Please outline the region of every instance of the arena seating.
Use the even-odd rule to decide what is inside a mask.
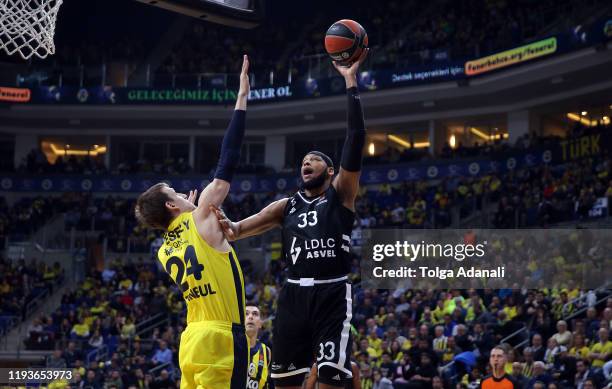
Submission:
[[[189,26],[175,45],[171,47],[157,69],[152,69],[157,86],[195,86],[194,74],[214,74],[235,73],[239,69],[241,53],[248,53],[252,59],[255,85],[268,85],[272,71],[276,82],[286,82],[290,73],[294,80],[309,75],[308,58],[324,54],[323,39],[326,30],[336,19],[351,18],[360,21],[370,32],[370,43],[375,49],[368,67],[378,69],[469,58],[512,47],[546,33],[573,28],[580,20],[573,20],[586,8],[602,6],[605,2],[601,0],[580,1],[572,0],[535,2],[528,0],[511,2],[486,0],[455,1],[441,0],[424,6],[418,1],[389,1],[370,8],[365,1],[351,2],[346,1],[328,2],[317,0],[308,8],[278,2],[270,9],[265,23],[254,30],[246,31],[188,20]],[[47,82],[57,82],[60,73],[72,71],[78,66],[85,65],[85,80],[100,82],[100,68],[101,64],[122,63],[128,64],[128,74],[133,75],[151,51],[155,49],[154,41],[161,38],[164,29],[153,27],[147,36],[131,30],[128,23],[118,23],[110,41],[93,36],[86,44],[69,38],[79,34],[81,30],[57,32],[66,38],[58,42],[57,56],[44,61],[33,61],[29,66],[29,73],[47,73]],[[120,16],[126,19],[136,16],[142,9],[132,7]],[[326,18],[316,17],[313,10],[325,6]],[[445,14],[432,17],[432,10],[447,9]],[[64,81],[77,81],[78,77],[65,73]],[[169,23],[170,19],[156,20],[160,25]],[[184,77],[190,85],[180,84]],[[70,11],[76,15],[80,11],[76,8]],[[301,43],[297,45],[292,42],[299,39]],[[122,29],[131,31],[122,35]],[[100,11],[109,12],[103,6]],[[0,60],[11,60],[3,56]]]
[[[530,388],[538,381],[568,388],[589,377],[602,387],[607,379],[602,368],[609,355],[602,360],[599,353],[612,347],[608,331],[612,317],[612,300],[607,289],[591,292],[574,288],[526,290],[401,290],[389,291],[360,288],[358,259],[353,262],[355,297],[353,358],[359,363],[364,384],[392,382],[393,388],[430,387],[421,377],[444,382],[446,386],[474,387],[479,378],[486,374],[486,354],[495,343],[507,343],[512,349],[506,371],[516,375]],[[79,379],[96,387],[107,385],[132,385],[140,380],[154,387],[176,386],[177,335],[183,328],[184,305],[169,278],[159,272],[157,264],[149,258],[135,261],[133,254],[115,262],[101,273],[91,272],[84,282],[63,297],[61,305],[52,315],[36,318],[24,343],[31,349],[56,349],[48,364],[55,366],[76,366],[81,372]],[[612,197],[609,155],[556,166],[527,169],[499,176],[491,175],[475,179],[460,178],[431,185],[424,181],[364,188],[357,205],[358,214],[357,229],[388,227],[420,228],[449,226],[449,209],[456,205],[488,201],[499,206],[492,223],[499,228],[547,225],[560,221],[584,219],[594,197]],[[125,248],[127,235],[140,239],[144,251],[159,236],[136,226],[131,215],[133,200],[114,197],[102,198],[74,195],[70,197],[44,199],[67,213],[67,228],[89,229],[93,223],[122,243],[109,244],[110,249]],[[268,342],[275,301],[283,281],[283,264],[275,259],[263,279],[248,273],[245,281],[248,300],[260,306],[267,320],[261,339]],[[230,195],[224,207],[232,219],[245,217],[283,194],[268,193],[263,195]],[[459,353],[478,350],[475,368],[468,374],[464,364],[455,361]],[[11,309],[11,299],[3,298],[3,309]],[[520,336],[509,336],[519,330]]]
[[[23,260],[12,262],[0,256],[0,336],[4,336],[17,324],[28,318],[31,313],[31,303],[35,300],[39,300],[53,292],[64,281],[64,272],[59,263],[49,266],[45,263],[32,261],[27,263]]]

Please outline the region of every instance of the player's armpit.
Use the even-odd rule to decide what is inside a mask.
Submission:
[[[230,189],[230,183],[221,179],[214,179],[210,184],[206,186],[200,195],[197,208],[194,212],[194,216],[203,218],[207,217],[210,211],[210,206],[213,205],[217,207],[221,206],[228,194]]]
[[[274,228],[281,226],[284,215],[284,210],[287,204],[288,198],[284,198],[273,202],[267,206],[258,213],[251,216],[236,223],[237,235],[236,239],[240,239],[261,234]]]
[[[355,200],[358,194],[359,190],[360,171],[352,172],[346,170],[341,167],[339,174],[335,178],[332,184],[336,190],[342,201],[342,204],[347,208],[353,211],[355,210]]]

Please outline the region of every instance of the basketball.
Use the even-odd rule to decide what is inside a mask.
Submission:
[[[352,20],[344,19],[334,23],[327,31],[325,38],[325,49],[332,59],[343,65],[350,65],[360,57],[364,49],[368,47],[368,37],[364,28],[358,23]]]

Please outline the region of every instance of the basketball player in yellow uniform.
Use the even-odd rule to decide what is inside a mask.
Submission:
[[[270,371],[269,369],[271,361],[271,351],[269,347],[258,340],[258,333],[262,326],[261,312],[258,307],[251,305],[246,305],[246,331],[249,341],[250,346],[249,366],[248,370],[247,389],[267,389],[269,380]]]
[[[179,363],[181,371],[181,389],[193,388],[210,389],[242,389],[246,388],[249,349],[245,328],[245,297],[243,276],[236,254],[225,238],[214,214],[210,209],[211,205],[220,206],[229,192],[231,180],[239,159],[244,131],[249,82],[248,75],[249,61],[245,54],[240,77],[240,87],[234,113],[224,137],[214,180],[203,190],[196,205],[197,191],[190,191],[189,195],[178,193],[166,183],[160,183],[152,186],[138,198],[135,213],[140,222],[150,227],[165,230],[164,243],[159,250],[158,255],[162,266],[178,286],[187,304],[187,326],[181,336],[179,355]]]

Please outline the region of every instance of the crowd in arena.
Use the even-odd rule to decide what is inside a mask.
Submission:
[[[133,163],[121,162],[109,170],[106,166],[103,156],[86,156],[78,157],[74,155],[59,156],[52,164],[41,149],[32,149],[19,165],[14,169],[16,173],[41,174],[68,174],[91,175],[122,174],[167,174],[172,175],[183,174],[192,172],[192,169],[184,158],[168,158],[164,160],[150,161],[144,158],[137,160]]]
[[[505,371],[525,388],[603,388],[610,383],[612,348],[610,337],[612,322],[612,297],[605,298],[607,290],[595,293],[571,287],[566,289],[434,290],[382,290],[361,288],[359,262],[355,259],[352,271],[355,290],[352,327],[353,359],[359,366],[362,388],[477,388],[481,378],[490,373],[486,361],[492,346],[502,343],[509,353]],[[64,294],[60,307],[51,315],[40,317],[31,324],[26,345],[55,350],[46,363],[53,367],[75,367],[77,371],[74,387],[111,388],[178,388],[180,377],[178,373],[178,335],[184,328],[184,304],[176,287],[152,260],[116,260],[101,272],[94,272],[75,290]],[[263,277],[246,273],[245,290],[248,302],[260,308],[265,323],[259,340],[270,344],[276,299],[284,278],[283,263],[274,263]],[[168,318],[157,327],[145,329],[138,324],[159,313]],[[510,336],[522,327],[526,327],[518,336]]]
[[[174,45],[170,45],[165,56],[154,73],[153,84],[197,86],[195,74],[215,75],[238,72],[240,63],[236,60],[244,53],[249,54],[257,75],[253,81],[257,86],[288,81],[290,72],[293,80],[311,74],[313,65],[308,59],[325,53],[323,43],[325,33],[334,20],[349,18],[361,22],[369,33],[370,45],[377,50],[368,66],[377,69],[469,58],[516,46],[525,41],[546,33],[573,28],[580,21],[574,19],[584,8],[602,5],[603,0],[576,1],[572,0],[534,2],[530,0],[512,1],[474,0],[457,2],[444,0],[424,6],[416,1],[387,1],[375,7],[343,1],[333,3],[318,1],[307,9],[279,2],[268,9],[268,16],[262,25],[253,30],[241,30],[194,20]],[[125,62],[129,67],[128,74],[134,73],[154,48],[151,38],[128,39],[120,35],[110,43],[98,37],[92,37],[87,43],[71,44],[69,39],[63,39],[58,45],[57,55],[47,62],[31,64],[32,72],[49,67],[54,68],[47,77],[55,82],[59,79],[53,72],[67,67],[85,65],[85,79],[99,83],[101,70],[90,66]],[[210,87],[227,85],[228,80],[210,79]],[[325,17],[311,10],[325,6]],[[156,30],[151,33],[161,40],[163,31]],[[64,74],[66,81],[79,76]],[[444,14],[434,13],[438,9],[445,9]],[[275,75],[273,81],[270,76],[272,71]],[[209,55],[221,52],[225,55]],[[172,80],[166,75],[175,75]],[[407,23],[406,14],[411,22]]]
[[[377,290],[356,287],[355,297],[353,357],[359,365],[363,388],[444,388],[457,387],[474,388],[482,377],[488,373],[485,361],[490,348],[525,325],[527,329],[516,338],[505,339],[510,357],[505,370],[528,388],[603,388],[609,378],[610,366],[604,367],[612,355],[612,343],[608,340],[612,313],[612,298],[594,304],[600,295],[570,287],[565,290],[548,289],[458,290]],[[178,334],[182,329],[184,304],[169,278],[159,272],[158,265],[148,259],[134,261],[118,260],[98,274],[94,272],[75,290],[64,295],[61,306],[51,315],[38,318],[31,324],[25,344],[30,348],[55,349],[48,366],[75,366],[78,370],[77,387],[110,388],[148,387],[163,388],[178,386],[177,361]],[[565,199],[579,200],[582,190],[592,191],[594,196],[611,196],[609,159],[571,163],[561,172],[540,168],[518,172],[507,177],[492,176],[430,186],[423,182],[365,188],[358,203],[358,229],[379,226],[423,227],[427,225],[426,211],[434,209],[442,215],[455,203],[484,195],[505,205],[503,198],[536,191],[543,198],[562,197],[556,192],[561,189]],[[76,195],[50,201],[66,212],[67,227],[90,226],[91,216],[109,233],[117,228],[116,222],[134,206],[130,200],[113,197],[102,199]],[[249,273],[245,281],[246,299],[258,305],[267,319],[261,339],[268,343],[276,299],[284,278],[283,263],[273,260],[269,273],[262,278]],[[249,215],[284,194],[270,193],[260,196],[249,194],[231,195],[224,209],[234,219]],[[136,326],[159,312],[171,319],[157,328],[138,333]],[[136,228],[133,236],[142,236],[145,248],[158,237],[149,231]],[[24,306],[13,300],[28,297],[20,293],[7,299],[3,296],[3,307]],[[354,284],[359,285],[359,261],[353,263]],[[124,238],[127,230],[117,229],[117,238]],[[568,320],[568,316],[584,308],[588,310]],[[472,352],[474,360],[465,358],[464,352]],[[130,225],[127,217],[122,223]]]
[[[308,62],[309,58],[326,53],[323,45],[325,33],[335,19],[349,18],[361,22],[369,33],[370,46],[376,48],[376,54],[371,63],[372,68],[389,68],[440,61],[470,58],[518,45],[524,41],[537,36],[543,28],[557,21],[560,28],[568,28],[576,10],[596,5],[602,1],[594,0],[587,4],[574,0],[534,2],[529,0],[510,2],[504,1],[473,0],[460,2],[448,1],[435,2],[428,8],[415,1],[390,1],[382,3],[377,7],[360,7],[344,2],[325,3],[325,16],[315,15],[310,21],[308,12],[295,16],[305,19],[305,23],[297,23],[283,12],[278,18],[270,18],[252,34],[243,34],[227,28],[196,24],[185,34],[185,38],[172,51],[157,72],[172,74],[197,73],[224,73],[237,71],[239,64],[226,60],[238,57],[245,52],[250,54],[259,71],[259,75],[268,83],[270,71],[276,72],[276,81],[286,82],[289,73],[296,79],[311,73],[318,61]],[[232,54],[225,57],[211,56],[206,53],[219,50],[228,51]],[[296,46],[287,41],[287,37],[300,37],[300,45]],[[414,22],[406,24],[405,15],[411,15]],[[443,14],[431,15],[438,9],[448,10]],[[257,37],[257,46],[253,42],[253,37]]]
[[[488,174],[477,177],[459,177],[443,179],[437,182],[422,180],[391,184],[373,185],[363,187],[357,203],[356,229],[388,227],[423,228],[444,228],[478,211],[485,211],[492,216],[492,226],[500,228],[543,226],[565,221],[589,219],[591,210],[598,198],[612,197],[611,159],[608,155],[553,166],[539,166],[526,169],[517,169],[504,174]],[[9,207],[4,200],[0,201],[0,236],[25,237],[55,214],[64,213],[66,230],[76,229],[83,231],[92,230],[104,232],[113,251],[123,252],[127,251],[128,237],[133,246],[130,251],[141,251],[156,235],[138,226],[131,211],[134,205],[133,199],[118,196],[94,197],[86,193],[70,193],[59,197],[25,197]],[[271,202],[289,194],[284,192],[230,194],[224,206],[226,213],[233,219],[240,219],[250,215]]]
[[[24,197],[9,206],[5,198],[0,196],[0,247],[4,247],[5,241],[9,235],[18,239],[26,237],[35,232],[37,228],[41,227],[54,213],[60,210],[55,207],[57,204],[57,198],[37,196],[39,197]]]
[[[60,306],[51,314],[36,318],[28,329],[28,338],[24,341],[28,349],[38,349],[55,350],[46,363],[51,367],[75,367],[77,371],[74,387],[115,388],[139,387],[160,388],[174,387],[176,379],[169,376],[169,372],[174,373],[178,358],[178,336],[184,327],[183,318],[184,304],[178,293],[169,293],[170,282],[167,277],[162,277],[155,263],[141,259],[135,260],[117,259],[101,272],[91,271],[87,278],[73,290],[66,292],[62,297]],[[149,322],[159,326],[136,327],[145,320],[162,317]],[[149,371],[162,366],[155,378]]]
[[[39,297],[46,292],[53,292],[64,279],[64,272],[59,263],[50,266],[43,262],[38,262],[34,261],[27,263],[23,260],[17,261],[11,261],[0,256],[0,334],[5,334],[5,332],[11,329],[13,325],[27,318],[29,304],[35,299]]]

